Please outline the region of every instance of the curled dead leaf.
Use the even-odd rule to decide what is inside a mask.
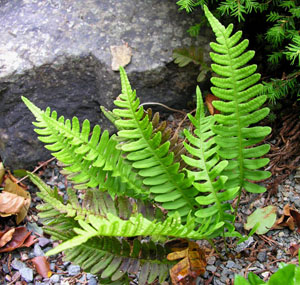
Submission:
[[[298,255],[299,247],[300,249],[300,244],[291,244],[290,248],[289,249],[290,254],[294,257]]]
[[[0,248],[7,244],[12,238],[13,235],[15,231],[15,228],[11,228],[13,229],[10,229],[3,234],[0,239]]]
[[[5,170],[4,166],[2,162],[0,162],[0,184],[2,184],[4,175],[5,174]]]
[[[215,108],[212,103],[213,101],[218,100],[219,100],[219,98],[211,94],[207,94],[205,98],[205,102],[209,111],[211,115],[218,114],[220,114],[220,111]]]
[[[29,247],[36,242],[37,242],[37,238],[35,236],[31,235],[31,232],[27,231],[26,227],[17,227],[19,228],[15,228],[12,236],[11,240],[4,245],[0,249],[0,253],[5,252],[9,252],[15,250],[16,248],[23,247]],[[2,237],[9,231],[12,229],[7,228],[3,234]]]
[[[206,261],[204,252],[199,246],[196,242],[189,241],[187,242],[181,240],[176,244],[171,247],[172,253],[168,254],[167,259],[172,260],[183,259],[176,264],[176,265],[171,268],[170,273],[172,284],[180,285],[191,284],[196,284],[196,278],[200,275],[205,273]],[[183,243],[188,245],[184,248],[182,248]]]
[[[282,229],[286,227],[293,231],[297,225],[297,232],[300,232],[300,213],[296,210],[290,207],[289,204],[286,204],[283,209],[283,213],[281,217],[278,219],[276,221],[273,227],[271,228],[276,229]]]
[[[50,269],[50,265],[45,256],[38,256],[32,259],[31,260],[35,268],[38,273],[39,274],[44,278],[50,278],[52,274],[52,272]]]
[[[16,223],[18,224],[23,221],[27,214],[31,201],[31,197],[28,191],[26,191],[24,187],[22,187],[15,182],[16,179],[10,174],[6,178],[4,181],[4,189],[0,195],[0,216],[4,217],[12,215],[16,215]]]

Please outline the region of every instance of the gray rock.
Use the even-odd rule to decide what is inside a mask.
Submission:
[[[83,1],[79,0],[69,1],[59,1],[59,5],[53,5],[53,1],[25,0],[27,1],[0,1],[0,92],[1,96],[0,123],[0,154],[6,166],[14,169],[35,166],[37,162],[49,158],[50,154],[37,139],[31,123],[34,119],[19,97],[25,96],[43,109],[49,106],[68,118],[78,116],[81,121],[85,118],[90,119],[92,126],[96,123],[112,131],[112,127],[100,112],[99,105],[112,109],[114,99],[120,94],[119,73],[112,70],[112,46],[130,47],[132,55],[130,63],[125,67],[132,85],[143,102],[150,101],[160,102],[179,109],[185,107],[195,92],[196,79],[200,68],[192,64],[182,68],[173,63],[172,53],[175,48],[193,45],[203,47],[206,62],[208,62],[209,43],[213,37],[210,28],[201,28],[201,34],[195,39],[190,38],[186,30],[193,24],[200,21],[194,17],[179,12],[175,1],[146,0],[142,1],[129,0],[125,1]],[[207,78],[200,85],[207,88]]]
[[[80,273],[80,269],[81,270],[79,265],[70,265],[68,268],[68,274],[72,276],[74,276]]]
[[[218,279],[214,278],[213,283],[215,285],[223,285],[226,284]]]
[[[50,243],[51,241],[51,240],[46,238],[40,237],[38,243],[40,247],[44,247]]]
[[[60,276],[57,274],[55,274],[50,277],[50,281],[53,283],[58,283],[60,280]]]
[[[34,252],[35,256],[44,256],[44,252],[43,251],[39,245],[39,244],[36,243],[34,246]]]
[[[9,269],[7,264],[3,264],[2,269],[5,274],[8,274],[9,273]]]
[[[294,202],[295,206],[298,208],[300,208],[300,199],[296,199]]]
[[[98,283],[97,279],[96,279],[93,277],[88,280],[88,285],[97,285]]]
[[[40,235],[43,235],[43,229],[40,227],[35,223],[27,223],[27,227],[28,231],[30,231],[36,233]]]
[[[215,272],[217,270],[216,266],[212,265],[210,265],[206,267],[206,270],[211,272]]]
[[[25,267],[26,268],[21,268],[19,271],[22,277],[26,282],[30,282],[33,281],[33,270],[31,268]]]
[[[240,252],[244,250],[250,246],[254,241],[253,237],[251,237],[253,236],[249,237],[246,241],[241,243],[236,246],[235,251],[239,253]]]
[[[14,259],[11,264],[12,268],[16,270],[21,270],[22,268],[26,268],[26,264],[20,261],[21,260]]]
[[[216,262],[216,257],[214,256],[210,256],[207,260],[207,264],[212,265]]]
[[[55,271],[55,263],[50,263],[50,269],[51,271]]]
[[[231,260],[229,260],[226,265],[226,267],[230,269],[231,268],[232,268],[236,267],[236,263]]]
[[[95,278],[96,276],[90,273],[87,273],[86,276],[88,280],[91,278]]]

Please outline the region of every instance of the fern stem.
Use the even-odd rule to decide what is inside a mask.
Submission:
[[[225,249],[226,255],[228,255],[228,253],[229,253],[227,244],[225,234],[225,229],[223,226],[223,237]]]
[[[227,259],[219,252],[214,243],[211,239],[207,239],[207,240],[214,250],[223,261]]]
[[[241,195],[242,191],[242,187],[241,186],[238,192],[239,193],[238,195],[238,199],[236,205],[235,204],[234,219],[233,223],[234,225],[237,215],[237,213],[238,207],[240,203]]]

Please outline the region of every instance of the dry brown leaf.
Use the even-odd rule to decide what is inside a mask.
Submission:
[[[171,248],[173,252],[167,255],[167,259],[172,260],[183,259],[170,269],[170,273],[172,284],[181,285],[189,284],[190,285],[196,284],[196,280],[199,275],[204,274],[206,265],[205,253],[199,246],[196,242],[188,241],[188,245],[186,248],[182,249],[182,244],[187,244],[181,240]]]
[[[3,216],[7,216],[16,214],[20,211],[24,204],[25,200],[25,198],[12,193],[7,192],[3,191],[0,195],[0,208],[1,210],[0,215]]]
[[[5,174],[5,170],[4,166],[2,162],[0,162],[0,184],[2,184],[4,175]]]
[[[294,209],[293,209],[288,205],[290,204],[286,204],[283,209],[283,213],[281,217],[278,219],[276,221],[272,229],[282,229],[286,227],[293,231],[297,225],[298,229],[297,231],[300,232],[300,213]]]
[[[0,248],[4,246],[11,240],[13,235],[15,231],[15,228],[13,228],[7,231],[1,236],[0,241]]]
[[[28,232],[26,228],[27,227],[18,227],[17,229],[16,227],[12,237],[12,239],[2,248],[0,248],[0,253],[5,252],[9,252],[15,250],[16,248],[23,247],[29,247],[36,242],[37,242],[37,238],[35,236],[31,236],[31,232]],[[6,230],[9,231],[9,229]]]
[[[112,57],[112,62],[111,66],[112,70],[117,71],[118,71],[120,66],[124,67],[130,63],[132,55],[132,49],[127,45],[129,44],[125,44],[121,46],[110,46],[111,53]]]
[[[39,274],[44,278],[50,278],[52,274],[52,273],[50,269],[50,265],[45,256],[38,256],[32,259],[31,260],[35,268],[38,273]]]
[[[290,213],[293,218],[296,225],[298,229],[297,230],[298,233],[300,233],[300,213],[294,209],[290,209]]]
[[[207,94],[205,98],[205,101],[209,111],[211,115],[218,114],[220,114],[220,111],[215,108],[212,104],[213,101],[218,100],[220,99],[215,96],[211,94]]]
[[[294,257],[298,255],[299,247],[300,249],[300,244],[292,244],[289,249],[290,254]]]
[[[18,224],[23,221],[27,214],[31,201],[31,197],[28,191],[25,190],[24,186],[22,187],[16,183],[16,179],[11,174],[6,177],[4,181],[4,189],[0,196],[0,216],[6,217],[4,216],[16,215],[16,223]]]

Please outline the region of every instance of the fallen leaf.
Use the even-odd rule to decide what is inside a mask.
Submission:
[[[4,175],[5,174],[5,170],[4,166],[2,162],[0,162],[0,184],[2,184]]]
[[[0,241],[0,248],[7,244],[12,238],[13,235],[15,231],[15,228],[13,228],[7,231],[1,236]]]
[[[6,177],[4,181],[4,190],[0,194],[0,216],[4,217],[12,215],[16,215],[16,223],[18,224],[23,221],[27,214],[31,201],[31,197],[25,186],[22,187],[16,183],[16,179],[11,174]]]
[[[27,231],[26,227],[19,227],[14,229],[15,230],[10,241],[7,243],[6,243],[4,247],[0,248],[0,253],[5,252],[9,252],[15,250],[16,248],[23,247],[29,247],[33,244],[38,241],[36,237],[31,235],[31,232]],[[9,229],[6,230],[9,231]]]
[[[297,230],[298,233],[300,233],[300,213],[294,209],[290,209],[290,213],[293,218],[295,223],[296,223],[298,229]]]
[[[300,244],[292,244],[289,249],[290,254],[294,257],[298,255],[299,247],[300,249]]]
[[[288,227],[291,231],[295,230],[295,226],[297,226],[297,232],[300,232],[300,213],[294,209],[293,209],[288,205],[290,204],[286,204],[283,209],[283,213],[281,217],[278,219],[276,221],[273,227],[273,229],[282,229],[286,227]]]
[[[272,227],[274,224],[276,220],[276,207],[274,206],[266,206],[268,207],[260,208],[256,209],[252,214],[248,216],[247,221],[247,223],[243,227],[247,230],[253,229],[252,228],[259,223],[259,225],[255,232],[258,234],[264,234],[268,232]]]
[[[215,108],[212,103],[213,101],[218,100],[220,99],[215,96],[211,94],[207,94],[205,98],[205,102],[211,115],[218,114],[220,114],[220,111]]]
[[[45,256],[38,256],[32,259],[31,260],[35,268],[38,273],[39,274],[44,278],[50,278],[52,274],[52,273],[50,269],[50,265]]]
[[[189,284],[190,285],[196,284],[196,280],[198,276],[205,273],[206,261],[204,252],[199,246],[196,242],[180,240],[172,246],[170,247],[173,252],[168,254],[167,259],[171,261],[173,260],[182,259],[176,265],[171,268],[170,273],[172,284],[181,285]]]
[[[120,66],[124,67],[130,63],[132,55],[132,49],[127,45],[129,44],[125,44],[121,46],[110,46],[111,53],[112,57],[112,61],[111,66],[112,70],[117,71],[118,71]]]

